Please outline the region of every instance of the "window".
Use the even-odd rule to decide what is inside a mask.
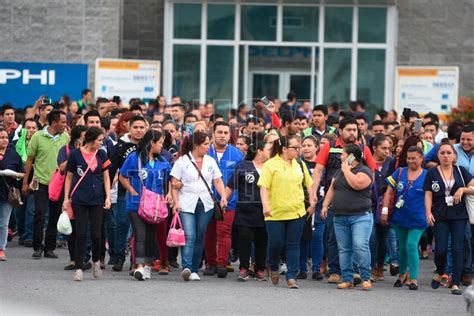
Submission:
[[[216,99],[228,101],[228,105],[232,103],[233,89],[233,70],[234,50],[233,46],[207,46],[207,76],[206,85],[207,89],[206,98],[212,102]]]
[[[276,29],[277,11],[276,6],[255,6],[243,5],[241,8],[241,39],[244,40],[269,41],[276,41]]]
[[[173,90],[172,94],[181,96],[182,99],[186,101],[191,101],[199,98],[200,74],[200,46],[194,45],[174,45],[173,54]]]
[[[283,14],[283,41],[303,41],[316,42],[318,41],[319,19],[319,7],[284,7]]]
[[[352,27],[353,9],[348,7],[326,7],[325,10],[325,42],[352,42]]]
[[[201,38],[201,4],[174,4],[174,38],[197,39]]]
[[[235,5],[220,5],[208,4],[208,21],[207,38],[215,40],[230,40],[234,39],[235,15]]]
[[[385,73],[385,50],[381,49],[358,49],[358,62],[357,85],[357,98],[366,101],[367,109],[372,115],[379,110],[384,108]]]
[[[339,102],[347,105],[350,99],[351,75],[351,49],[324,49],[324,101],[325,104],[335,102]]]
[[[386,43],[386,34],[387,12],[386,8],[359,8],[359,22],[358,37],[358,41],[362,43]]]

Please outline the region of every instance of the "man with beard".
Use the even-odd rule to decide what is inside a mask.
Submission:
[[[320,184],[322,175],[324,174],[321,184],[325,186],[325,192],[329,188],[331,181],[335,174],[341,167],[341,161],[340,157],[346,144],[350,143],[354,143],[361,146],[365,163],[373,172],[375,169],[375,162],[370,150],[368,147],[358,142],[358,127],[356,119],[352,117],[348,117],[341,120],[339,124],[339,136],[336,140],[329,143],[322,147],[316,159],[316,166],[313,173],[313,190],[317,190]],[[339,263],[339,256],[337,243],[333,223],[333,213],[329,208],[326,223],[328,238],[327,246],[328,260],[329,283],[340,283],[341,279],[341,271]],[[361,281],[360,278],[355,277],[353,282]]]

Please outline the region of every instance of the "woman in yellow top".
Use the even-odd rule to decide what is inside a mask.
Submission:
[[[288,270],[286,276],[288,287],[297,289],[296,278],[299,269],[300,243],[306,212],[314,214],[314,193],[310,190],[310,207],[305,211],[303,185],[309,189],[312,185],[312,180],[304,163],[297,161],[301,147],[301,139],[298,135],[282,136],[273,142],[271,157],[263,166],[258,183],[260,190],[268,237],[268,260],[271,271],[271,280],[274,285],[279,284],[279,267],[281,250],[285,247]]]

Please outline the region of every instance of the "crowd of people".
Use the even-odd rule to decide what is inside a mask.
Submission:
[[[419,260],[434,257],[436,270],[431,282],[431,288],[447,287],[455,295],[462,294],[461,286],[471,285],[473,242],[466,195],[474,195],[474,123],[454,121],[442,126],[437,115],[430,112],[422,116],[408,108],[400,115],[394,111],[380,111],[371,119],[363,101],[352,101],[345,112],[338,103],[312,106],[309,101],[299,101],[293,92],[285,103],[275,99],[266,104],[262,99],[218,115],[212,104],[187,104],[175,95],[169,105],[163,95],[146,103],[139,99],[131,99],[126,106],[118,99],[92,98],[92,91],[85,89],[79,102],[64,96],[57,102],[42,96],[32,105],[19,110],[6,103],[0,112],[0,261],[7,261],[7,243],[17,237],[19,245],[33,248],[32,259],[57,258],[56,246],[68,247],[69,257],[64,269],[73,271],[73,280],[82,282],[86,270],[92,269],[93,278],[100,278],[107,263],[116,272],[123,271],[129,255],[131,277],[141,281],[150,279],[153,271],[163,276],[178,268],[184,281],[199,281],[202,275],[224,278],[234,270],[231,263],[239,261],[238,281],[244,282],[252,278],[277,285],[284,274],[288,288],[297,289],[299,280],[310,278],[316,281],[328,280],[340,289],[360,288],[369,291],[375,282],[384,281],[386,268],[396,280],[393,286],[418,290]],[[62,211],[67,214],[73,228],[70,235],[58,234],[57,223]],[[169,233],[178,224],[184,232],[185,244],[172,248]]]

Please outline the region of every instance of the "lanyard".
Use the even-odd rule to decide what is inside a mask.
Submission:
[[[445,179],[444,173],[440,167],[438,167],[438,170],[440,174],[445,185],[445,194],[446,196],[450,196],[450,191],[451,193],[452,188],[454,185],[454,177],[453,173],[454,169],[452,170],[449,181]],[[451,181],[451,188],[449,185]]]

